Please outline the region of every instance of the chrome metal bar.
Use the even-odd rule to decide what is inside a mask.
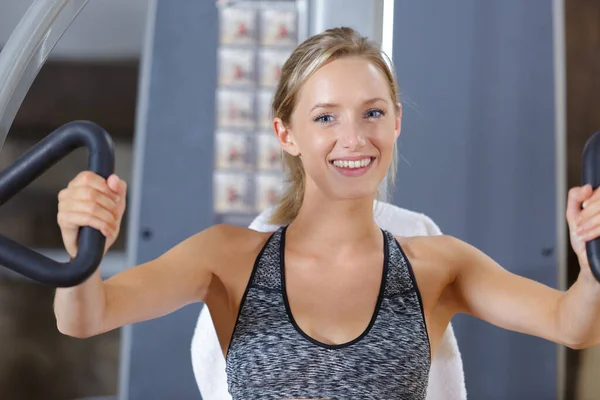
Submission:
[[[556,230],[557,234],[556,243],[558,289],[563,290],[568,289],[568,269],[567,254],[569,243],[566,226],[565,214],[567,193],[568,189],[567,184],[567,138],[566,91],[566,66],[565,62],[566,56],[565,29],[565,0],[552,0],[553,22],[554,72],[555,134],[556,168]],[[565,400],[567,389],[566,371],[567,367],[567,351],[565,347],[557,345],[557,400]]]
[[[58,41],[89,0],[35,0],[20,21],[0,53],[0,149],[1,149],[19,108],[43,64]]]

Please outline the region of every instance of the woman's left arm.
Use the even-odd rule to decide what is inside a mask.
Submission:
[[[455,244],[448,246],[454,250],[447,253],[457,271],[454,283],[457,311],[469,314],[503,328],[540,337],[576,349],[592,346],[600,343],[600,284],[592,275],[587,258],[585,243],[600,236],[600,188],[593,192],[591,187],[587,185],[570,189],[566,215],[569,227],[571,244],[578,257],[581,269],[577,281],[565,292],[559,291],[529,279],[514,274],[502,268],[486,255],[465,243],[455,240]]]

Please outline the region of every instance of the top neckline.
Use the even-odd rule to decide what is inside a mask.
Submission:
[[[308,334],[299,326],[294,317],[290,307],[287,290],[285,267],[285,249],[287,225],[281,229],[280,247],[279,251],[280,255],[281,291],[286,311],[291,324],[300,335],[310,342],[318,346],[331,350],[341,349],[350,346],[359,342],[366,337],[371,330],[379,314],[384,295],[386,285],[389,266],[389,244],[385,231],[381,230],[383,237],[383,246],[384,256],[381,280],[376,305],[368,325],[360,335],[353,339],[344,343],[336,344],[331,344],[325,343],[314,338]]]

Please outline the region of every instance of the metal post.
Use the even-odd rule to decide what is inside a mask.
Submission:
[[[36,0],[29,8],[10,37],[0,54],[0,150],[4,142],[15,117],[30,87],[48,56],[61,37],[89,0]]]

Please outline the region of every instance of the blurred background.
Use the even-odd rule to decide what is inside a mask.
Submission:
[[[567,188],[581,183],[581,152],[586,141],[600,126],[600,2],[589,0],[509,0],[444,2],[383,1],[366,2],[325,0],[212,2],[193,0],[95,0],[88,3],[56,46],[25,98],[0,154],[0,170],[57,127],[73,120],[91,120],[103,126],[116,141],[116,173],[129,182],[129,207],[120,238],[101,266],[104,277],[157,255],[185,237],[216,222],[244,225],[275,200],[280,179],[276,146],[269,135],[264,110],[278,77],[278,68],[294,46],[306,36],[331,26],[351,25],[382,43],[395,62],[405,109],[399,178],[389,202],[430,215],[443,230],[481,248],[510,270],[564,289],[577,277],[578,264],[566,240],[564,209]],[[58,333],[52,308],[54,290],[2,270],[0,277],[0,400],[68,400],[120,394],[123,399],[200,399],[191,371],[189,345],[200,306],[191,306],[165,318],[81,341]],[[454,323],[467,377],[467,390],[471,399],[600,399],[600,348],[572,352],[537,339],[509,333],[460,315]],[[76,151],[0,208],[0,233],[58,259],[65,257],[56,220],[57,194],[86,164],[86,153]],[[6,42],[32,0],[1,0],[0,5],[0,47]],[[343,4],[346,15],[333,12]]]

